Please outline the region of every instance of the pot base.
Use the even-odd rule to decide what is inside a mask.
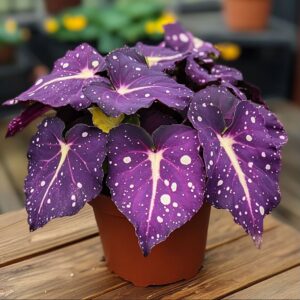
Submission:
[[[170,234],[167,240],[154,247],[149,255],[144,257],[139,247],[134,228],[130,222],[119,212],[114,204],[108,196],[100,196],[91,202],[99,229],[101,239],[108,269],[124,279],[133,283],[134,285],[144,287],[151,285],[160,285],[167,284],[194,277],[198,272],[202,265],[205,250],[210,209],[209,205],[205,204],[191,220]]]

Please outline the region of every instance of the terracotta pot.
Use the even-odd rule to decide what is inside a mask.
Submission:
[[[56,14],[68,8],[80,5],[81,1],[82,0],[46,0],[45,3],[47,12],[51,14]]]
[[[16,51],[16,47],[13,45],[3,44],[5,45],[0,45],[0,64],[3,65],[12,63],[15,61]]]
[[[230,29],[237,31],[255,31],[262,30],[266,28],[271,9],[271,0],[224,0],[224,14],[225,20]]]
[[[204,256],[207,236],[207,232],[210,212],[210,206],[205,204],[193,218],[183,226],[172,233],[165,241],[154,247],[148,256],[144,257],[139,247],[134,228],[131,224],[117,209],[115,205],[108,196],[100,196],[91,202],[99,229],[106,261],[108,269],[137,286],[161,285],[171,283],[185,279],[189,279],[195,276],[201,268]]]

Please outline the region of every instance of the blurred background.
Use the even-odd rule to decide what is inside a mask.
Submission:
[[[272,110],[276,112],[288,131],[289,141],[283,152],[283,169],[281,177],[282,202],[275,214],[284,221],[300,229],[300,8],[300,0],[150,0],[37,0],[0,0],[0,103],[13,98],[30,86],[37,78],[48,73],[56,59],[61,57],[69,49],[84,41],[95,47],[103,54],[123,45],[133,45],[139,40],[149,44],[156,44],[163,39],[163,25],[179,20],[187,29],[200,38],[214,43],[221,52],[221,63],[240,69],[243,73],[246,80],[260,87],[264,98]],[[26,153],[30,138],[36,129],[39,119],[11,140],[4,138],[8,121],[21,108],[17,107],[0,107],[0,214],[23,207],[23,181],[26,174],[27,164]]]

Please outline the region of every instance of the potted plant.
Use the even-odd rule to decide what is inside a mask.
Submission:
[[[261,246],[264,217],[279,204],[280,196],[278,183],[281,147],[287,140],[287,136],[281,124],[260,97],[258,89],[247,83],[239,71],[216,63],[218,52],[210,43],[202,41],[176,23],[165,26],[165,41],[156,47],[139,43],[135,46],[118,49],[103,57],[89,45],[82,44],[57,61],[52,72],[41,78],[28,90],[6,104],[24,103],[28,105],[24,112],[9,123],[8,137],[17,132],[37,116],[52,108],[57,115],[44,120],[33,137],[28,152],[28,175],[25,181],[26,206],[30,231],[36,230],[55,218],[74,215],[87,203],[92,205],[97,219],[108,268],[136,285],[165,284],[194,276],[201,267],[205,246],[210,205],[230,212],[234,220],[251,236],[257,247]]]

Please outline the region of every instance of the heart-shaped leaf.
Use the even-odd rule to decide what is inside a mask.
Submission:
[[[216,207],[230,210],[234,218],[235,222],[239,224],[251,235],[257,246],[261,244],[263,227],[263,218],[280,202],[280,195],[278,181],[278,176],[280,168],[280,152],[274,143],[273,139],[269,134],[259,110],[255,105],[247,101],[242,101],[238,103],[234,117],[230,126],[226,127],[222,112],[219,108],[207,102],[192,101],[188,115],[191,122],[198,131],[200,141],[203,148],[203,153],[208,179],[206,191],[206,199]]]
[[[90,101],[86,98],[82,92],[83,88],[93,82],[99,82],[104,80],[103,78],[96,74],[97,73],[104,70],[105,66],[104,59],[96,51],[96,50],[87,44],[82,44],[72,51],[68,51],[64,57],[56,61],[53,71],[49,74],[37,80],[33,86],[23,93],[14,99],[5,102],[6,105],[10,105],[25,101],[34,100],[53,107],[59,107],[69,105],[78,110],[88,107],[90,105]]]
[[[32,139],[28,154],[29,164],[28,171],[29,173],[25,181],[26,207],[29,216],[28,221],[32,231],[44,225],[54,218],[73,215],[83,207],[85,203],[93,199],[101,193],[103,175],[102,164],[106,155],[106,135],[96,128],[81,124],[79,124],[69,130],[64,140],[62,135],[64,128],[63,122],[57,118],[48,118],[39,126],[38,131]]]
[[[111,84],[105,82],[101,82],[92,84],[85,89],[85,94],[92,102],[97,104],[107,115],[116,117],[123,113],[130,115],[136,112],[138,109],[148,107],[157,99],[169,107],[175,108],[181,110],[188,106],[190,99],[192,95],[192,91],[183,85],[179,84],[174,80],[163,73],[158,71],[150,70],[147,65],[140,62],[136,59],[126,53],[128,49],[119,49],[106,56],[107,69],[111,80]]]
[[[227,87],[221,86],[212,85],[205,88],[196,93],[193,98],[193,104],[197,103],[197,106],[205,105],[213,105],[220,109],[227,128],[231,123],[234,117],[236,106],[241,102],[240,98],[235,95],[229,91]],[[264,106],[260,105],[254,104],[258,110],[260,115],[263,117],[266,130],[273,140],[272,143],[279,148],[284,145],[287,141],[287,134],[284,129],[283,126],[276,116]]]
[[[51,107],[42,104],[37,102],[29,106],[19,115],[11,120],[8,126],[8,131],[7,129],[6,137],[10,137],[15,135],[17,133],[23,129],[34,120],[42,115],[48,111],[51,110]]]
[[[133,125],[123,124],[110,132],[108,145],[109,173],[107,183],[111,191],[112,198],[118,208],[128,219],[134,225],[141,249],[145,255],[149,254],[152,247],[165,240],[172,231],[186,223],[199,209],[202,205],[205,182],[203,163],[199,155],[199,143],[196,130],[183,125],[162,126],[155,131],[152,138],[141,128]]]

